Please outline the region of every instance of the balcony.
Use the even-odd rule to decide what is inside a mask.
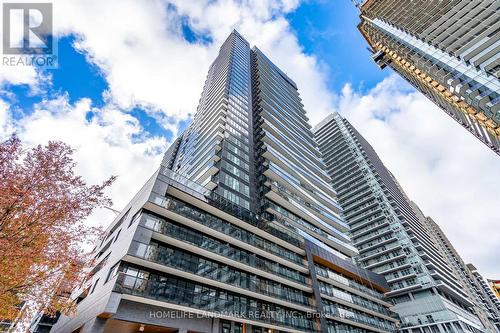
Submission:
[[[258,216],[247,209],[234,203],[215,192],[211,191],[197,183],[190,180],[168,169],[163,168],[160,173],[168,179],[168,183],[174,187],[184,192],[204,201],[213,206],[245,222],[262,230],[266,231],[272,235],[300,248],[304,247],[302,238],[284,227],[276,226],[270,226],[268,222],[258,218]],[[169,202],[164,197],[157,195],[152,201],[164,207]],[[222,223],[228,223],[218,219]]]
[[[373,270],[373,268],[378,267],[399,259],[405,258],[407,256],[403,253],[400,253],[390,258],[365,266],[364,268],[369,270]]]
[[[349,224],[354,224],[361,221],[369,216],[372,217],[372,215],[376,214],[382,211],[381,207],[375,203],[373,204],[377,206],[376,207],[364,211],[360,214],[359,215],[355,214],[350,215],[355,216],[351,219],[347,218],[346,220],[347,220]],[[351,227],[351,230],[358,227],[358,226],[354,227]],[[368,223],[364,223],[361,225],[365,225],[368,224]],[[366,220],[366,222],[368,222],[371,220]]]
[[[360,261],[364,261],[364,262],[377,257],[384,254],[391,252],[395,250],[398,250],[402,248],[401,244],[397,244],[396,246],[393,246],[389,248],[382,247],[382,248],[378,250],[366,255],[359,258]]]
[[[392,314],[386,307],[382,306],[377,303],[357,295],[339,289],[331,286],[321,281],[319,286],[321,295],[326,298],[341,304],[344,302],[353,304],[361,307],[364,309],[370,310],[382,315],[389,316]]]
[[[362,237],[356,237],[354,244],[358,249],[362,244],[363,244],[380,237],[386,235],[390,234],[394,231],[388,227],[387,229],[381,230],[371,233],[369,233]]]
[[[416,277],[416,275],[415,273],[411,273],[403,276],[396,277],[392,279],[388,279],[387,282],[391,284],[400,281]]]
[[[380,246],[391,243],[397,241],[397,238],[393,236],[389,236],[389,235],[376,242],[370,243],[365,247],[358,247],[360,253],[362,254],[372,250]]]
[[[354,310],[348,310],[341,307],[336,304],[331,303],[327,303],[324,307],[328,318],[329,317],[333,319],[338,318],[351,321],[357,323],[365,325],[372,328],[377,332],[396,332],[395,327],[387,321],[382,320],[378,320],[373,317]]]
[[[306,296],[302,291],[288,287],[284,288],[281,284],[244,272],[229,267],[199,256],[191,254],[182,250],[175,249],[156,244],[145,244],[137,241],[133,241],[128,253],[134,256],[156,263],[189,273],[193,274],[200,277],[227,284],[253,292],[308,307],[312,306],[311,299]]]
[[[379,292],[353,280],[347,278],[343,276],[324,267],[319,267],[321,266],[315,265],[316,271],[318,276],[335,281],[341,284],[352,288],[367,294],[375,298],[379,299],[383,299],[383,294]]]
[[[353,179],[348,179],[350,180],[345,183],[341,184],[337,184],[336,188],[338,188],[338,197],[342,199],[346,196],[350,196],[352,192],[367,189],[370,187],[370,184],[366,182],[362,175],[359,176]]]
[[[175,213],[183,216],[222,233],[229,235],[244,242],[278,256],[285,258],[290,261],[303,266],[307,265],[304,258],[296,253],[248,231],[207,213],[182,202],[172,198],[166,204],[167,209]],[[276,233],[288,239],[289,234],[280,231],[277,226],[270,226],[266,221],[260,220],[254,220],[259,228],[270,232],[271,234]],[[218,195],[216,197],[219,199],[221,204],[233,205],[227,200]],[[250,212],[246,210],[244,212]]]
[[[368,198],[365,198],[358,202],[351,204],[349,208],[345,207],[344,212],[345,219],[349,221],[351,218],[356,217],[365,212],[370,210],[370,208],[374,207],[379,205],[379,202],[374,199],[369,200]],[[355,220],[356,218],[352,219]]]
[[[342,231],[348,231],[348,225],[335,215],[333,215],[323,206],[317,202],[313,203],[305,201],[303,198],[296,195],[280,184],[275,181],[271,182],[267,182],[266,185],[270,186],[271,190],[279,194],[282,198],[291,203],[300,211],[304,211],[307,215],[312,217],[330,230],[334,229],[333,225],[338,226],[338,229]],[[335,229],[334,233],[340,232]]]
[[[351,226],[351,230],[354,235],[354,238],[360,237],[367,234],[371,233],[376,230],[380,229],[383,227],[389,226],[389,221],[384,219],[386,215],[380,214],[379,215],[373,216],[368,219],[359,225]],[[364,227],[368,226],[369,224],[371,227],[363,230]]]
[[[353,211],[353,209],[362,204],[369,202],[375,201],[375,198],[373,190],[367,190],[369,191],[364,190],[366,191],[356,191],[359,192],[357,195],[351,196],[348,201],[344,198],[342,202],[343,202],[344,214],[349,215],[345,212]]]
[[[403,263],[402,265],[390,267],[382,271],[379,271],[378,274],[385,275],[395,271],[404,269],[405,268],[409,268],[413,266],[409,263]]]
[[[230,259],[242,264],[250,266],[263,271],[278,275],[291,281],[304,285],[311,285],[310,279],[296,271],[277,263],[261,257],[249,252],[234,247],[229,244],[184,227],[147,214],[143,214],[143,220],[140,222],[147,228],[154,231],[176,239],[187,244],[191,244],[199,248]]]
[[[148,278],[135,277],[121,272],[118,276],[113,291],[118,293],[153,299],[162,302],[179,305],[194,310],[199,310],[229,317],[236,317],[263,323],[287,327],[306,332],[317,332],[313,321],[306,318],[305,314],[288,311],[282,308],[277,308],[263,302],[255,302],[245,297],[239,297],[230,293],[188,282],[184,283],[175,277],[169,277],[150,274]]]
[[[372,190],[369,189],[367,190],[356,191],[359,192],[354,194],[347,197],[343,197],[343,205],[344,209],[353,203],[362,198],[372,199],[374,198],[374,194]]]

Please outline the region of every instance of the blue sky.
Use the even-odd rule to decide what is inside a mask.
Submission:
[[[98,183],[112,175],[119,177],[108,193],[118,209],[122,208],[159,165],[162,155],[174,137],[188,125],[196,109],[209,66],[217,54],[219,47],[233,29],[237,29],[251,44],[257,46],[295,81],[312,124],[334,111],[340,112],[365,136],[414,201],[439,223],[464,257],[492,277],[500,275],[500,264],[495,256],[500,250],[500,228],[491,228],[496,222],[490,208],[500,206],[500,178],[484,176],[498,174],[500,159],[430,102],[388,69],[380,70],[371,60],[364,40],[357,30],[358,18],[357,10],[350,0],[247,0],[153,0],[149,1],[131,0],[54,0],[54,24],[58,41],[59,68],[38,73],[32,68],[0,68],[0,140],[15,131],[27,145],[35,145],[52,140],[62,140],[74,147],[78,172],[90,183]],[[88,223],[107,225],[114,216],[107,210],[95,212]],[[477,230],[491,230],[487,235]],[[122,20],[109,18],[126,18],[126,24]],[[469,246],[476,243],[484,246]]]
[[[52,77],[52,90],[56,92],[67,92],[72,103],[79,99],[86,97],[91,98],[95,106],[102,106],[104,103],[102,96],[103,92],[108,88],[107,84],[101,73],[99,68],[92,64],[88,63],[84,54],[74,48],[73,44],[76,39],[72,36],[68,36],[60,39],[58,45],[59,67],[55,70],[51,71]]]
[[[350,1],[325,1],[309,1],[300,5],[297,10],[287,15],[292,27],[297,35],[301,44],[304,48],[306,53],[313,54],[328,65],[329,69],[328,84],[329,88],[339,92],[346,83],[351,83],[354,88],[363,92],[372,88],[390,74],[390,69],[380,70],[371,60],[366,42],[357,29],[357,25],[359,21],[358,10]]]
[[[358,11],[350,1],[307,1],[299,6],[296,10],[286,15],[290,25],[305,53],[316,57],[327,75],[326,85],[331,91],[340,92],[346,83],[350,83],[356,91],[366,92],[389,75],[389,68],[383,71],[378,69],[371,60],[364,40],[359,33],[356,27],[358,20]],[[59,67],[54,70],[47,70],[47,74],[51,76],[51,81],[41,93],[33,94],[28,85],[19,85],[10,87],[10,91],[15,95],[15,104],[26,113],[30,114],[33,104],[38,103],[44,98],[60,94],[67,94],[69,101],[73,103],[82,98],[90,98],[94,107],[102,107],[105,103],[103,94],[109,87],[103,73],[99,67],[87,61],[85,51],[76,49],[74,45],[76,38],[73,34],[59,39],[58,44]],[[171,141],[172,133],[164,129],[160,123],[145,110],[140,107],[134,107],[130,111],[133,116],[139,119],[146,131],[153,135],[162,135]],[[181,19],[182,35],[188,43],[214,44],[210,34],[196,33],[190,26],[188,18],[184,15]],[[189,122],[182,122],[180,130],[184,129]],[[92,111],[87,116],[92,118]]]

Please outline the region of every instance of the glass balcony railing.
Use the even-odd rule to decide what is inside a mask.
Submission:
[[[335,317],[349,320],[370,326],[377,328],[386,332],[396,332],[394,324],[390,321],[379,319],[376,317],[365,314],[359,311],[355,310],[348,309],[341,306],[332,302],[324,301],[324,306],[325,312],[331,316]]]
[[[358,247],[362,244],[366,243],[366,242],[379,237],[382,235],[392,234],[392,230],[391,228],[387,226],[387,227],[376,230],[368,233],[366,233],[362,236],[356,238],[354,244],[354,246]]]
[[[373,250],[375,248],[384,244],[392,243],[398,239],[395,236],[391,234],[392,235],[387,235],[382,237],[377,240],[373,240],[369,242],[362,246],[357,246],[357,247],[360,252],[361,253]]]
[[[362,223],[352,226],[351,224],[351,231],[354,237],[360,237],[365,234],[372,233],[373,231],[381,228],[381,226],[389,226],[389,220],[385,216],[385,215],[381,213],[377,213],[377,214],[370,217],[364,220],[358,221]],[[375,222],[379,220],[383,221]]]
[[[215,192],[212,192],[209,197],[209,203],[220,209],[229,213],[242,220],[283,240],[295,246],[303,248],[303,239],[296,234],[291,232],[285,228],[281,228],[278,226],[271,226],[267,221],[257,218],[257,216],[250,211],[240,206],[235,204],[224,197]]]
[[[279,226],[272,226],[266,221],[258,218],[258,216],[249,210],[232,202],[216,192],[211,191],[197,183],[190,180],[168,169],[162,169],[160,173],[171,180],[171,185],[189,194],[208,202],[211,205],[227,213],[262,230],[266,231],[272,235],[281,239],[297,247],[303,248],[303,239],[299,236],[284,228],[280,228]]]
[[[373,219],[379,216],[380,215],[376,215],[376,217],[373,215],[379,212],[383,210],[382,209],[379,205],[376,205],[375,208],[368,209],[360,213],[352,214],[353,218],[346,218],[349,222],[351,226],[351,230],[353,230],[359,227],[360,226],[358,225],[353,225],[362,221],[364,223],[360,224],[361,225],[366,225],[366,222],[370,220],[367,219],[369,215],[372,219]]]
[[[122,272],[117,278],[114,291],[120,293],[138,296],[209,312],[215,315],[224,315],[292,328],[300,331],[311,332],[318,332],[315,322],[307,317],[305,313],[290,310],[271,304],[213,288],[189,282],[170,276],[161,276],[154,274],[141,274],[146,278],[128,275]]]
[[[372,250],[364,253],[357,259],[360,261],[366,262],[374,258],[376,258],[386,253],[397,252],[401,252],[399,251],[402,247],[401,243],[400,245],[398,242],[396,245],[389,247],[383,245],[375,250]]]
[[[305,259],[300,255],[279,245],[252,233],[233,224],[212,215],[176,199],[169,197],[164,200],[162,205],[167,209],[173,212],[188,218],[203,225],[235,238],[256,247],[300,265],[305,266]]]
[[[374,199],[372,199],[367,202],[363,204],[359,205],[357,203],[353,204],[352,203],[348,209],[347,206],[345,210],[344,211],[344,215],[347,220],[350,220],[353,216],[357,216],[367,210],[368,207],[371,207],[380,204]]]
[[[331,279],[336,281],[347,286],[365,293],[373,297],[380,299],[384,297],[382,293],[380,293],[375,290],[353,280],[347,278],[339,274],[334,272],[327,268],[317,265],[316,264],[315,269],[317,274],[323,277]]]
[[[333,233],[334,233],[343,239],[345,242],[327,233],[321,229],[315,226],[310,223],[305,221],[290,213],[273,202],[267,200],[264,207],[269,207],[277,212],[282,215],[274,214],[274,218],[281,223],[287,223],[286,219],[281,216],[284,216],[296,223],[309,230],[340,245],[345,246],[349,240],[347,236],[334,229]]]
[[[270,186],[272,190],[280,194],[286,200],[294,204],[299,210],[303,211],[308,215],[312,217],[311,213],[308,211],[304,211],[305,207],[315,212],[319,215],[328,220],[333,221],[344,228],[349,229],[348,225],[340,219],[330,214],[325,210],[324,211],[318,203],[318,205],[312,204],[292,193],[282,185],[275,181],[271,181]],[[316,214],[315,220],[319,222],[330,230],[336,234],[343,234],[341,232],[328,223],[319,218]]]
[[[320,291],[321,293],[329,296],[338,298],[350,303],[361,306],[366,309],[369,309],[378,313],[388,316],[392,315],[386,308],[374,302],[360,296],[346,292],[321,281],[319,284]]]
[[[279,283],[227,266],[182,250],[161,245],[157,243],[147,244],[135,241],[133,241],[129,250],[129,254],[154,262],[190,273],[205,278],[234,286],[267,296],[306,306],[312,306],[311,299],[301,291],[297,289],[285,286]]]
[[[263,271],[278,275],[282,277],[297,283],[311,285],[310,279],[301,274],[297,271],[284,266],[280,264],[258,256],[254,253],[239,249],[229,244],[190,229],[148,214],[143,214],[141,223],[147,228],[166,235],[208,251],[220,255]]]

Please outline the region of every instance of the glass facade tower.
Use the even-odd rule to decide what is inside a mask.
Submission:
[[[192,123],[183,135],[173,166],[174,171],[210,189],[215,189],[215,193],[246,209],[250,209],[250,198],[255,196],[249,192],[255,188],[249,185],[255,183],[253,168],[253,139],[250,64],[250,48],[248,42],[235,33],[231,35],[221,47],[219,55],[210,67],[198,108]]]
[[[53,332],[208,332],[218,333],[321,332],[394,332],[398,321],[384,295],[390,288],[382,276],[356,266],[351,258],[358,254],[347,233],[349,229],[323,163],[295,83],[256,48],[251,49],[248,42],[234,30],[223,44],[217,57],[210,67],[196,114],[191,124],[166,152],[160,168],[109,227],[105,238],[95,250],[96,264],[83,286],[72,294],[78,303],[76,318],[61,316]]]
[[[332,114],[320,123],[314,130],[325,163],[344,213],[344,217],[350,228],[350,234],[359,253],[355,260],[360,266],[385,276],[391,290],[388,294],[393,304],[392,310],[398,313],[401,318],[401,325],[403,333],[424,332],[484,332],[483,325],[472,309],[475,305],[469,298],[446,260],[425,224],[417,215],[405,193],[370,145],[352,125],[338,114]]]
[[[396,0],[367,0],[359,4],[361,22],[358,27],[371,49],[374,61],[382,68],[389,66],[440,107],[455,120],[498,154],[500,154],[500,36],[498,15],[500,4],[497,0],[450,0],[436,1],[420,0],[416,1]]]

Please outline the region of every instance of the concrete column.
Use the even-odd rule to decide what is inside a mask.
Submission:
[[[219,333],[220,329],[220,322],[219,318],[212,318],[212,328],[211,332],[214,333]]]
[[[316,302],[316,309],[319,314],[323,314],[323,304],[320,293],[319,286],[319,282],[317,281],[316,274],[313,257],[310,249],[307,242],[306,244],[306,256],[308,263],[313,290],[313,294]],[[319,320],[322,333],[323,332],[327,332],[328,330],[327,322],[324,316],[321,315]]]
[[[104,319],[96,317],[96,318],[86,323],[83,328],[82,333],[103,333],[107,319]]]

